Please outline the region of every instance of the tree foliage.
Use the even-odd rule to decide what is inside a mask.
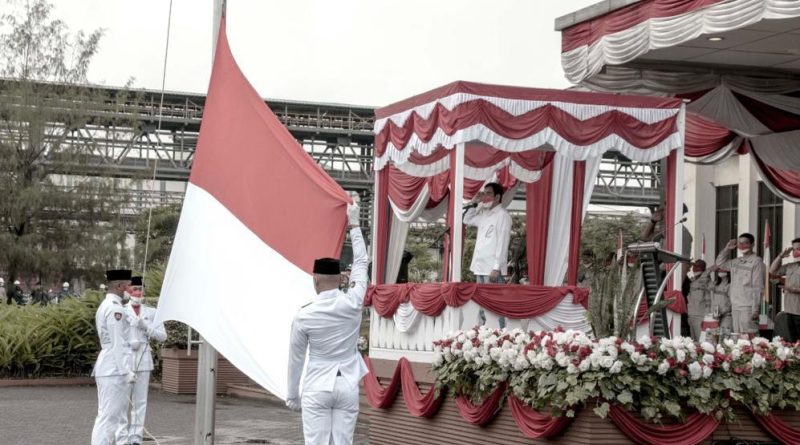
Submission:
[[[111,97],[106,90],[87,87],[87,72],[92,58],[96,54],[102,31],[71,33],[63,22],[51,17],[52,5],[44,0],[32,0],[23,4],[14,4],[11,12],[0,17],[0,74],[7,79],[0,81],[0,264],[10,279],[21,278],[58,280],[84,277],[96,281],[107,266],[129,266],[129,256],[124,250],[126,234],[122,218],[131,181],[115,179],[111,166],[98,166],[98,159],[109,159],[109,146],[99,147],[93,140],[114,139],[116,126],[133,127],[134,121],[122,113],[98,113],[90,104],[102,104],[108,111],[134,100],[131,95],[121,94]],[[93,172],[88,166],[98,167]]]

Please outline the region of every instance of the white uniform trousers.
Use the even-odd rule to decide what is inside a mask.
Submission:
[[[302,414],[305,445],[349,445],[353,443],[353,436],[358,416],[359,406],[359,391],[358,386],[352,386],[348,381],[339,375],[336,380],[333,392],[321,391],[305,391],[302,396]]]
[[[129,396],[132,385],[125,383],[125,376],[106,376],[104,377],[95,377],[98,394],[98,412],[92,434],[91,445],[104,445],[125,444],[127,439],[127,409],[129,405]]]
[[[144,426],[149,388],[150,371],[138,371],[136,374],[137,378],[132,390],[132,398],[133,404],[129,412],[130,420],[128,432],[128,439],[124,444],[142,443]]]

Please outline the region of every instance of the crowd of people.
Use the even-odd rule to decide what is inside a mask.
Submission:
[[[14,280],[11,286],[7,288],[4,278],[0,277],[0,295],[5,295],[7,305],[15,304],[19,306],[28,305],[36,305],[45,306],[58,303],[77,296],[73,291],[69,282],[63,282],[59,290],[54,287],[45,290],[40,280],[34,284],[26,287],[20,280]],[[105,286],[101,284],[101,291]]]

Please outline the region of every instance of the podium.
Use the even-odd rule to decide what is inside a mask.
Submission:
[[[667,281],[677,268],[673,267],[667,272],[664,265],[690,261],[689,259],[674,252],[663,250],[658,242],[642,242],[630,244],[627,248],[627,252],[638,254],[640,261],[644,295],[650,308],[662,301]],[[666,307],[650,315],[650,335],[661,336],[671,339],[671,333],[668,325]],[[638,313],[640,301],[637,300],[637,306],[634,310]]]

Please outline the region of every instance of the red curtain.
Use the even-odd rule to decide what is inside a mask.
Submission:
[[[504,396],[507,387],[507,383],[503,382],[479,405],[472,404],[468,398],[464,396],[458,396],[455,400],[459,413],[464,420],[474,425],[484,426],[496,417],[500,409],[500,403]]]
[[[611,405],[608,415],[609,419],[628,437],[638,443],[650,445],[666,445],[685,444],[690,445],[699,443],[714,432],[720,423],[714,417],[699,413],[695,413],[687,417],[685,423],[672,425],[658,425],[641,420],[630,413],[622,406]]]
[[[760,426],[766,432],[783,443],[790,444],[800,444],[800,430],[793,428],[777,415],[773,412],[766,416],[762,416],[751,412],[751,414],[754,419]]]
[[[453,134],[457,131],[477,125],[482,125],[504,138],[515,139],[523,139],[549,128],[573,145],[587,146],[602,140],[611,135],[617,135],[637,147],[652,147],[674,134],[677,128],[677,116],[650,124],[645,123],[629,115],[616,110],[609,111],[582,121],[556,106],[548,104],[517,116],[511,116],[506,111],[487,101],[476,100],[461,103],[450,110],[437,103],[428,118],[423,118],[413,112],[402,126],[398,126],[392,121],[388,121],[375,137],[375,154],[381,157],[385,152],[389,142],[401,149],[411,149],[406,147],[414,134],[423,142],[430,141],[437,131],[442,131],[447,134]]]
[[[482,307],[504,316],[521,319],[542,315],[550,311],[569,293],[573,294],[573,304],[579,304],[588,309],[589,289],[568,286],[564,287],[554,287],[527,285],[502,285],[467,283],[433,283],[429,284],[405,283],[370,286],[364,304],[375,308],[378,314],[384,317],[391,317],[401,303],[410,301],[417,310],[426,315],[439,316],[446,306],[459,307],[472,299]]]
[[[578,271],[580,256],[580,247],[583,205],[584,195],[585,169],[586,165],[585,161],[574,161],[574,166],[572,190],[572,199],[570,229],[570,235],[568,255],[567,285],[574,286],[577,284]]]
[[[546,439],[554,436],[560,433],[572,422],[573,418],[567,417],[554,417],[539,413],[523,402],[513,396],[509,396],[508,401],[512,416],[521,432],[528,438],[537,439]]]
[[[402,388],[404,401],[411,416],[428,418],[433,416],[439,409],[444,399],[444,390],[436,397],[436,391],[432,388],[424,396],[419,390],[409,361],[405,357],[399,360],[389,384],[385,388],[380,384],[375,376],[373,367],[369,357],[364,357],[369,372],[363,379],[366,396],[369,404],[374,408],[382,409],[390,407],[396,398],[398,390]]]
[[[685,152],[686,156],[695,157],[702,157],[710,155],[721,149],[727,145],[737,136],[726,127],[715,123],[698,115],[691,113],[687,113],[686,118]]]
[[[544,285],[545,266],[547,250],[547,244],[552,186],[552,163],[548,163],[542,170],[542,175],[539,181],[527,184],[526,193],[526,250],[528,265],[528,272],[530,284],[535,285]]]
[[[390,164],[379,172],[384,172],[388,175],[386,192],[394,204],[401,209],[406,210],[410,208],[417,200],[424,186],[428,185],[430,192],[429,202],[427,203],[426,208],[432,208],[438,205],[449,194],[450,182],[450,172],[446,171],[436,175],[428,177],[416,177],[405,173],[398,169]]]

